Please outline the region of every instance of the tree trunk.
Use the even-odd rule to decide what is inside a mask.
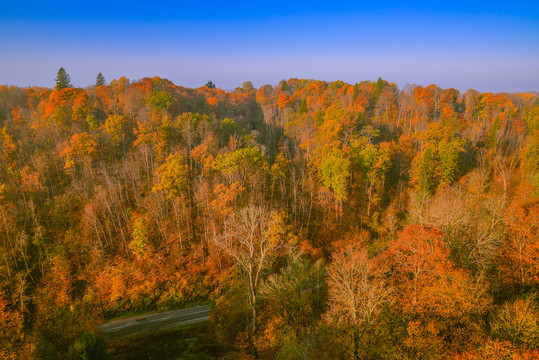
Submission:
[[[257,329],[257,324],[256,317],[257,319],[256,302],[257,299],[256,294],[256,290],[252,272],[250,272],[249,275],[251,295],[251,301],[252,323],[252,327],[250,344],[252,348],[252,353],[255,358],[258,358],[257,348],[255,344],[255,337]]]
[[[355,326],[353,332],[353,337],[354,345],[353,343],[354,360],[358,360],[360,359],[359,352],[359,345],[360,339],[359,330],[357,326]]]

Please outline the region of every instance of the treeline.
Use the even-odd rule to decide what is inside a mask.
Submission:
[[[354,84],[294,79],[255,89],[249,81],[231,92],[217,88],[212,84],[191,90],[157,77],[132,82],[125,77],[83,89],[70,87],[68,75],[58,76],[65,84],[56,89],[0,87],[0,359],[60,359],[75,355],[81,343],[103,320],[130,312],[172,308],[209,300],[214,308],[208,329],[232,358],[335,359],[530,359],[539,357],[539,101],[536,93],[497,94],[410,85],[402,89],[381,79]]]

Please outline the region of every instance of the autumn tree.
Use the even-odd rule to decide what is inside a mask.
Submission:
[[[460,183],[437,191],[435,195],[427,201],[421,220],[418,209],[413,209],[409,214],[409,220],[413,222],[420,221],[424,224],[438,227],[445,233],[444,238],[450,250],[450,256],[453,263],[462,268],[466,269],[479,276],[489,276],[493,271],[499,256],[500,248],[506,237],[505,220],[505,198],[496,193],[488,194],[481,189],[474,189],[474,182],[478,180],[473,178],[480,175],[476,173],[470,175],[470,183],[464,188]]]
[[[155,192],[163,192],[167,198],[172,200],[179,242],[180,242],[180,250],[183,251],[183,242],[181,220],[181,211],[185,206],[185,196],[188,190],[189,180],[188,168],[184,156],[178,153],[172,153],[166,160],[157,170],[155,183],[152,189]],[[168,242],[165,243],[168,249]]]
[[[251,335],[253,338],[257,331],[257,315],[260,281],[272,264],[277,251],[282,244],[283,233],[284,229],[283,216],[275,211],[271,211],[265,208],[253,205],[248,206],[229,216],[225,223],[222,235],[213,238],[213,242],[233,259],[246,277],[249,291],[249,306],[251,310]],[[253,349],[256,354],[256,349],[253,343]]]
[[[22,356],[21,352],[24,338],[23,325],[23,318],[20,312],[10,309],[6,301],[0,293],[0,356],[4,359],[9,360],[13,359],[14,360]]]
[[[432,145],[427,145],[423,152],[416,157],[412,165],[412,183],[417,190],[427,193],[431,193],[439,187],[444,187],[450,185],[454,182],[459,171],[459,155],[463,150],[461,141],[456,140],[444,141],[438,143],[436,147]]]
[[[172,98],[167,92],[163,90],[155,89],[150,95],[147,100],[147,104],[153,111],[157,111],[166,110],[172,103]]]
[[[528,113],[528,117],[526,123],[528,131],[527,141],[525,146],[521,152],[521,167],[528,175],[531,179],[532,185],[534,186],[535,194],[539,196],[539,106],[534,106]]]
[[[271,167],[270,172],[272,179],[271,187],[272,189],[272,195],[278,189],[279,189],[281,200],[287,200],[286,198],[287,186],[286,186],[289,173],[289,168],[290,164],[288,159],[280,152],[275,159]]]
[[[271,345],[277,347],[278,357],[295,358],[302,358],[314,355],[311,343],[315,341],[315,329],[324,305],[325,295],[324,268],[321,260],[313,262],[293,248],[291,252],[287,257],[287,264],[277,273],[272,274],[264,281],[260,292],[266,306],[265,316],[269,317],[267,323],[264,337],[269,341]]]
[[[229,140],[232,135],[236,133],[237,129],[237,125],[235,121],[233,119],[225,118],[220,123],[220,129],[222,141],[223,145],[224,144],[228,143]]]
[[[510,285],[518,285],[521,289],[530,288],[535,288],[539,282],[539,200],[533,197],[526,199],[520,199],[516,198],[506,211],[506,227],[508,230],[508,235],[500,250],[501,255],[500,266],[505,281]],[[528,193],[525,190],[523,196]]]
[[[464,352],[460,354],[456,354],[450,358],[457,360],[484,360],[488,359],[497,360],[503,360],[507,359],[512,360],[529,360],[539,358],[539,350],[535,349],[528,349],[513,345],[512,342],[493,339],[487,336],[483,341],[483,343],[475,349]]]
[[[470,278],[462,270],[455,268],[448,258],[449,250],[443,240],[443,234],[436,228],[411,225],[400,232],[397,240],[391,241],[383,255],[385,262],[389,267],[390,284],[396,289],[395,304],[397,313],[409,319],[408,328],[409,339],[404,339],[405,348],[416,358],[428,358],[448,347],[439,335],[457,325],[463,330],[453,337],[453,346],[465,346],[470,337],[477,336],[477,321],[487,310],[490,302],[485,285]]]
[[[92,156],[96,149],[97,144],[93,138],[93,136],[87,133],[73,134],[69,142],[69,145],[64,148],[61,153],[61,156],[65,157],[65,168],[68,173],[72,173],[74,169],[86,163],[91,160]]]
[[[129,248],[134,255],[138,259],[142,259],[148,255],[148,249],[149,245],[148,240],[148,231],[145,219],[139,216],[134,216],[131,235],[132,239],[129,244]]]
[[[15,153],[16,155],[17,146],[14,140],[13,135],[10,134],[7,127],[3,126],[0,130],[0,145],[2,149],[0,153],[0,161],[5,169],[9,170],[14,168],[16,165]]]
[[[102,126],[103,132],[111,136],[112,141],[117,147],[124,141],[125,135],[125,126],[128,121],[126,117],[119,114],[114,114],[109,116],[108,116],[105,122]]]
[[[354,359],[361,359],[361,341],[364,335],[375,322],[377,317],[385,306],[389,303],[391,291],[383,276],[382,268],[374,260],[369,258],[365,251],[350,246],[335,253],[327,271],[329,299],[328,310],[324,318],[329,322],[341,325],[353,344],[350,346]]]
[[[334,195],[336,204],[339,204],[340,209],[342,212],[342,203],[347,197],[347,187],[350,174],[350,161],[344,152],[337,149],[327,153],[327,155],[322,159],[321,166],[321,176],[324,184],[327,188],[331,189]]]
[[[262,175],[267,171],[267,160],[259,148],[250,146],[227,153],[218,155],[213,165],[214,169],[220,171],[230,183],[239,181],[242,186],[248,186],[252,189],[256,187],[260,180]]]
[[[246,81],[242,83],[242,89],[245,93],[249,93],[252,94],[256,93],[256,87],[255,89],[251,81]]]
[[[199,143],[204,133],[210,125],[211,121],[209,116],[198,113],[192,113],[188,112],[182,114],[177,117],[177,125],[179,128],[185,142],[186,142],[187,146],[188,163],[190,168],[192,168],[191,152],[195,146]]]
[[[535,294],[524,298],[518,299],[512,303],[508,302],[504,304],[496,313],[491,326],[493,335],[498,338],[509,341],[518,346],[525,346],[531,348],[539,348],[539,309],[535,302]]]
[[[367,212],[367,217],[371,217],[371,210],[372,206],[377,204],[382,199],[382,192],[386,178],[386,174],[391,164],[392,150],[390,144],[385,142],[376,145],[371,143],[368,135],[351,139],[352,157],[354,162],[358,164],[364,176],[364,181],[366,185],[368,201]]]
[[[161,191],[165,192],[166,196],[171,198],[179,196],[187,190],[188,178],[187,168],[184,157],[181,154],[175,153],[170,155],[164,163],[157,169],[157,181],[153,188],[154,191]]]

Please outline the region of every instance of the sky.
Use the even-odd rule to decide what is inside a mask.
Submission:
[[[173,1],[103,0],[86,1],[18,1],[0,0],[0,84],[24,86],[53,86],[58,68],[65,67],[74,85],[82,87],[94,84],[97,73],[101,72],[108,81],[124,76],[133,80],[160,75],[181,86],[198,87],[210,80],[223,89],[232,89],[246,81],[252,81],[256,87],[266,84],[277,84],[281,79],[304,78],[330,81],[341,80],[350,83],[381,78],[402,86],[409,84],[429,85],[433,83],[443,88],[454,88],[464,91],[471,88],[481,91],[539,91],[539,1],[533,1],[398,1],[283,1]]]

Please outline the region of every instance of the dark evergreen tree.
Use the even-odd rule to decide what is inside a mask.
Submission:
[[[63,67],[61,67],[58,71],[56,80],[56,84],[55,88],[56,90],[60,90],[68,87],[72,87],[72,85],[70,82],[70,77],[69,75]]]
[[[214,83],[211,80],[209,81],[204,85],[210,89],[214,89],[216,87]]]
[[[101,72],[99,72],[96,79],[96,83],[95,85],[97,86],[101,86],[106,84],[105,79]]]

